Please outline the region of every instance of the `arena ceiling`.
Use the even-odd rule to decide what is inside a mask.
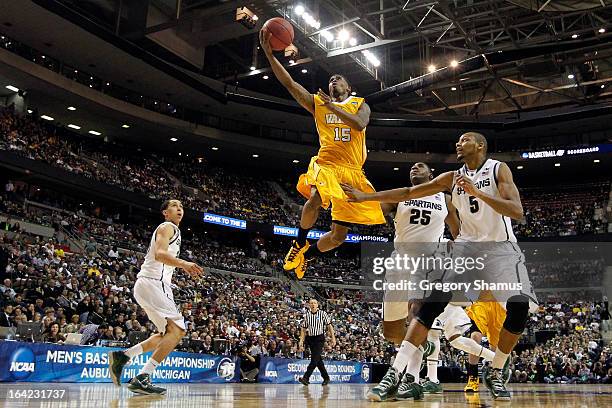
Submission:
[[[243,2],[216,0],[156,0],[128,2],[119,0],[60,0],[63,4],[121,36],[173,63],[232,85],[280,97],[289,97],[275,80],[262,78],[268,73],[267,64],[257,46],[257,31],[268,17],[282,16],[292,21],[296,33],[295,44],[300,52],[290,67],[288,56],[284,61],[294,76],[313,92],[323,84],[330,73],[341,72],[348,76],[359,95],[369,96],[376,111],[449,116],[524,112],[559,106],[578,106],[600,103],[612,95],[609,88],[612,77],[612,0],[559,1],[551,0],[319,0],[310,1],[258,0]],[[235,21],[236,6],[245,6],[258,16],[255,27],[250,30]],[[362,52],[367,50],[381,63],[377,68]],[[324,37],[338,37],[341,30],[346,30],[347,40],[341,41]],[[38,0],[41,5],[59,2]]]

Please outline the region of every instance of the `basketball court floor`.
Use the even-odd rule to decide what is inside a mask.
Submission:
[[[145,408],[152,407],[191,407],[195,408],[218,407],[233,408],[280,407],[284,408],[321,407],[341,408],[358,407],[402,407],[409,406],[433,408],[444,407],[522,407],[579,408],[612,407],[612,385],[524,385],[512,384],[513,397],[512,401],[493,401],[485,388],[478,394],[469,396],[463,393],[461,384],[445,384],[445,392],[440,395],[425,396],[425,399],[417,402],[405,401],[376,403],[365,400],[366,391],[373,385],[365,384],[347,384],[331,385],[325,388],[320,385],[305,387],[300,385],[250,384],[167,384],[168,394],[164,396],[136,396],[124,387],[118,388],[110,384],[42,383],[35,384],[19,383],[1,383],[0,388],[0,407],[73,407],[77,408],[94,407],[100,408],[107,407],[115,408],[124,407]],[[18,399],[10,398],[28,392],[33,396],[36,390],[51,390],[63,391],[63,398],[59,400],[49,399]]]

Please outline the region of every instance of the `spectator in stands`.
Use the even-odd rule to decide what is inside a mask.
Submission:
[[[130,316],[130,320],[125,323],[125,325],[128,331],[141,331],[141,325],[139,321],[138,322],[136,313],[132,313]]]
[[[214,352],[214,346],[212,341],[212,337],[210,335],[206,335],[202,343],[201,348],[201,353],[208,354],[213,354]]]
[[[10,327],[14,326],[11,316],[13,312],[13,307],[11,304],[7,304],[3,307],[3,311],[0,314],[0,327]]]
[[[609,306],[609,302],[607,296],[603,296],[603,303],[601,317],[602,326],[602,330],[606,331],[610,330],[610,318],[611,318]]]
[[[262,335],[257,339],[257,343],[255,344],[250,348],[249,353],[250,354],[254,356],[264,356],[268,355],[268,354],[265,343],[265,339]]]
[[[16,293],[15,291],[12,287],[12,281],[8,278],[3,281],[3,285],[0,285],[0,294],[4,296],[5,296],[11,300],[15,300]]]
[[[78,314],[74,314],[71,319],[71,323],[68,324],[65,328],[63,332],[64,333],[68,334],[69,333],[78,333],[78,332],[82,326],[82,324],[79,320],[79,316]]]
[[[246,345],[240,345],[238,350],[237,355],[240,359],[241,381],[246,382],[256,382],[256,379],[259,372],[259,358],[250,354]]]
[[[15,187],[12,181],[10,180],[9,179],[5,185],[5,189],[4,189],[6,197],[10,200],[12,199],[15,192]]]
[[[112,259],[117,259],[119,258],[119,254],[117,246],[115,245],[110,249],[108,253],[108,257]]]
[[[55,343],[62,343],[65,341],[65,337],[60,333],[60,326],[58,322],[53,322],[49,327],[42,337],[42,342]]]
[[[101,273],[99,269],[98,270],[98,265],[99,264],[95,263],[88,269],[88,271],[87,275],[90,277],[97,277],[101,276]]]

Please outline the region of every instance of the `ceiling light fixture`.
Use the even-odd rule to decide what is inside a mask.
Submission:
[[[173,138],[170,138],[170,141],[175,142],[179,140],[175,137],[171,137]]]
[[[67,109],[71,111],[75,111],[76,109],[75,107],[71,106],[67,107]]]
[[[320,34],[325,38],[327,42],[330,42],[334,40],[334,36],[331,32],[327,30],[322,30]]]
[[[14,92],[19,92],[19,88],[16,87],[12,85],[7,85],[6,88]]]
[[[122,128],[128,129],[126,128],[130,128],[130,125],[124,124],[123,123]]]
[[[81,127],[77,125],[71,124],[66,125],[70,128],[78,130],[82,128]]]
[[[89,130],[88,133],[93,135],[100,136],[101,134],[100,132],[93,130]]]
[[[49,121],[53,121],[54,119],[54,118],[47,115],[41,115],[41,119],[47,120]]]

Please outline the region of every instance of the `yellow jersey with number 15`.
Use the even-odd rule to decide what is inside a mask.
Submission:
[[[365,140],[365,129],[361,131],[351,128],[341,120],[338,116],[325,106],[321,98],[315,94],[314,98],[315,112],[314,117],[319,139],[320,146],[317,163],[322,164],[335,164],[359,168],[361,168],[365,162],[367,155],[367,150]],[[364,102],[364,98],[350,96],[342,102],[332,102],[338,107],[348,113],[356,114],[361,106]]]

